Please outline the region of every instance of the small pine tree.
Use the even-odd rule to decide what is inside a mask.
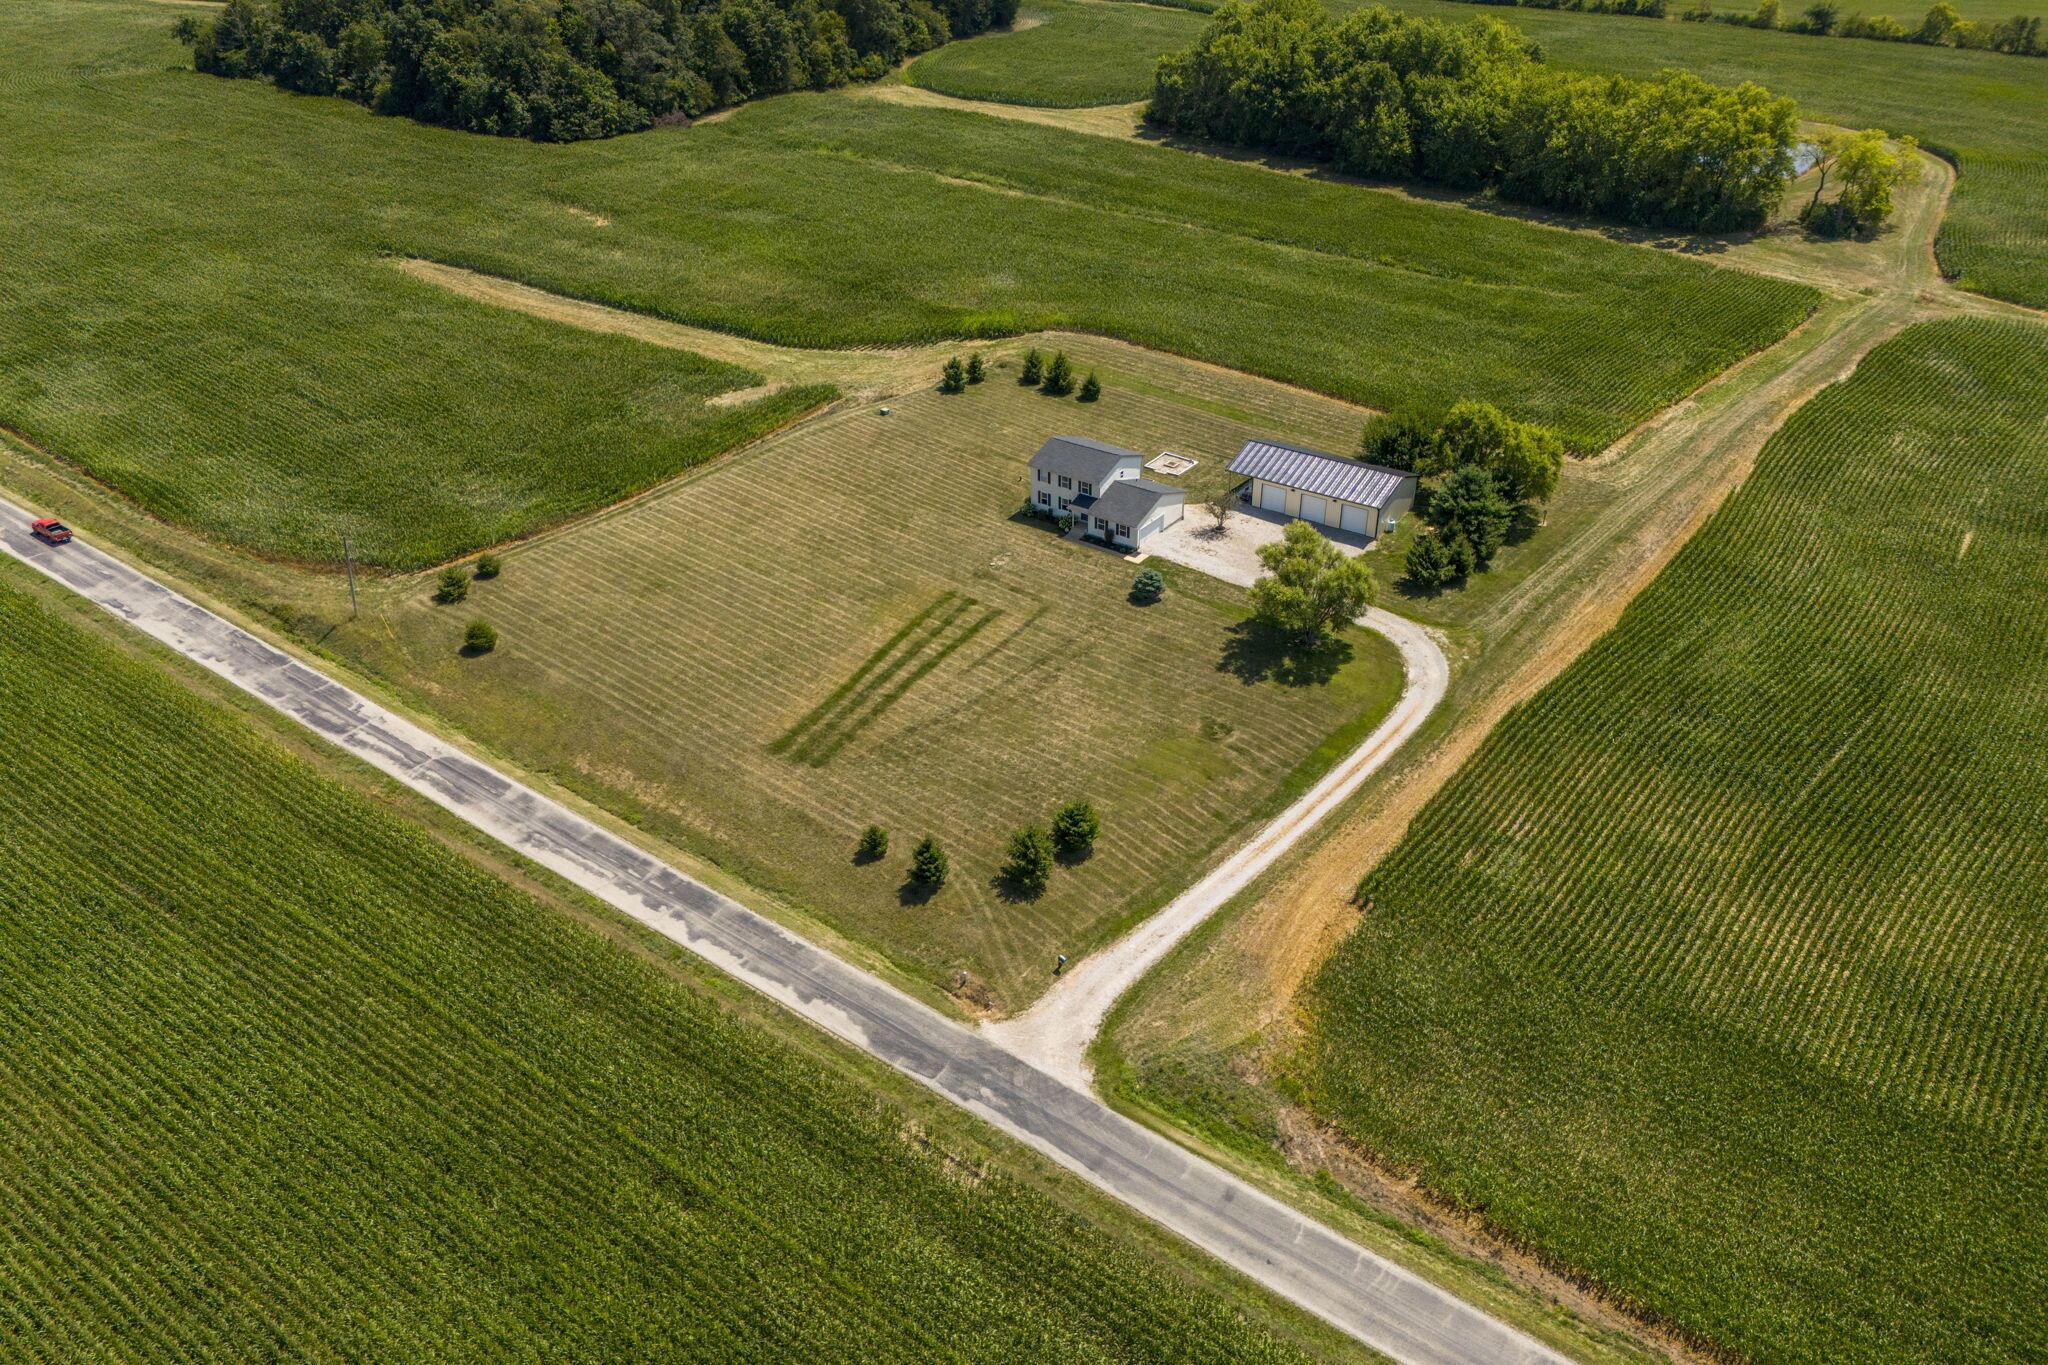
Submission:
[[[464,651],[472,656],[491,652],[498,644],[498,632],[488,623],[480,619],[470,622],[465,631],[464,640]]]
[[[1404,575],[1409,583],[1420,590],[1433,591],[1442,587],[1451,581],[1452,558],[1444,540],[1433,531],[1419,536],[1410,546],[1404,560]]]
[[[1045,371],[1040,391],[1053,396],[1063,396],[1073,391],[1072,367],[1065,353],[1061,351],[1056,353]]]
[[[927,890],[935,890],[944,884],[949,874],[949,858],[932,837],[928,835],[913,850],[910,868],[910,879],[916,885]]]
[[[495,554],[485,554],[476,561],[475,570],[475,578],[480,579],[492,579],[498,576],[502,570],[501,560]]]
[[[458,603],[466,599],[470,585],[470,578],[467,572],[457,567],[451,567],[443,570],[439,576],[435,593],[435,600],[444,604]]]
[[[886,856],[889,844],[888,832],[879,826],[871,824],[861,833],[856,850],[856,860],[862,863],[870,863],[878,861]]]
[[[1082,384],[1078,396],[1078,402],[1095,402],[1101,397],[1102,387],[1096,373],[1091,371]]]
[[[1023,363],[1018,383],[1024,386],[1035,386],[1041,383],[1043,377],[1044,363],[1040,353],[1033,347],[1028,351]]]
[[[948,394],[957,394],[963,392],[967,383],[966,371],[962,361],[957,355],[948,359],[943,366],[940,392]]]
[[[1141,571],[1134,580],[1129,594],[1133,601],[1142,604],[1157,602],[1163,595],[1165,585],[1163,577],[1155,570],[1147,568]]]
[[[1055,853],[1052,839],[1044,828],[1034,825],[1019,830],[1012,835],[1007,846],[1002,876],[1014,888],[1028,895],[1035,895],[1043,891],[1053,870]]]
[[[1051,839],[1061,858],[1073,859],[1091,850],[1100,832],[1100,819],[1092,804],[1084,800],[1073,800],[1062,805],[1055,814],[1051,823]]]
[[[968,359],[966,371],[966,379],[969,384],[978,384],[983,382],[986,376],[984,360],[980,353],[973,353]]]

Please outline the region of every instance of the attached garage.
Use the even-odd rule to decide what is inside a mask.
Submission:
[[[1141,477],[1112,483],[1089,508],[1091,534],[1113,545],[1140,550],[1148,537],[1182,520],[1185,514],[1185,496],[1180,489]]]
[[[1250,500],[1262,511],[1297,518],[1368,541],[1388,532],[1413,506],[1417,480],[1413,473],[1272,442],[1248,442],[1228,469],[1251,480]]]

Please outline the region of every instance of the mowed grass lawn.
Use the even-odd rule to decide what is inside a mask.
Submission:
[[[366,563],[413,568],[601,506],[786,420],[824,393],[792,390],[744,408],[707,407],[706,397],[754,382],[747,372],[482,309],[388,268],[391,255],[464,263],[573,294],[791,345],[901,342],[1067,325],[1298,382],[1382,407],[1487,396],[1595,445],[1797,323],[1813,299],[1807,290],[1577,236],[1054,129],[834,95],[769,100],[717,123],[565,148],[452,133],[265,86],[193,75],[168,32],[177,8],[134,0],[29,0],[0,9],[0,40],[11,60],[0,103],[0,422],[176,523],[282,558],[335,562],[344,533]]]
[[[243,718],[43,605],[59,595],[8,561],[0,564],[0,714],[6,717],[8,780],[0,786],[0,1221],[7,1228],[0,1353],[10,1360],[329,1359],[388,1360],[1301,1361],[1345,1344],[839,1048],[682,969],[645,959],[483,872],[455,851],[257,735]]]
[[[1009,33],[994,33],[940,47],[911,64],[905,75],[912,84],[957,97],[1051,107],[1076,107],[1127,102],[1150,97],[1152,66],[1160,56],[1189,47],[1208,23],[1207,16],[1190,10],[1139,3],[1134,0],[1041,0],[1020,11],[1020,19],[1036,21]]]
[[[1048,398],[1014,383],[1014,357],[963,396],[924,394],[826,417],[695,476],[662,495],[517,552],[459,608],[432,605],[427,581],[406,584],[386,620],[335,636],[471,734],[559,777],[883,951],[904,970],[950,987],[963,969],[987,987],[997,1008],[1018,1008],[1047,986],[1055,953],[1079,955],[1186,886],[1211,852],[1355,743],[1393,703],[1403,680],[1395,651],[1376,633],[1349,631],[1328,674],[1294,669],[1245,628],[1245,593],[1169,564],[1163,603],[1131,605],[1132,564],[1014,517],[1028,490],[1027,458],[1048,435],[1072,434],[1197,455],[1211,473],[1254,431],[1331,440],[1356,432],[1357,410],[1142,355],[1135,371],[1102,349],[1107,393],[1098,405]],[[1017,900],[993,884],[1007,835],[1074,796],[1093,800],[1104,822],[1096,856],[1056,875],[1041,899]],[[954,880],[929,903],[901,895],[911,846],[929,832],[951,853]],[[457,656],[463,623],[478,615],[500,628],[503,643],[486,659]],[[872,867],[854,864],[856,836],[870,821],[892,832],[891,856]]]
[[[1687,1330],[1755,1361],[2009,1361],[2034,1357],[2048,1338],[2048,1239],[2039,1216],[2048,1195],[2048,783],[2040,721],[2048,712],[2048,521],[2037,493],[2048,473],[2048,324],[1950,321],[1910,329],[1800,411],[1765,449],[1753,475],[1600,642],[1499,727],[1362,886],[1374,906],[1312,983],[1293,1081],[1307,1101],[1363,1143],[1513,1235]]]

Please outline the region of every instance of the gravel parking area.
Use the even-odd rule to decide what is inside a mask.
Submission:
[[[1182,521],[1147,540],[1146,557],[1157,557],[1191,567],[1228,582],[1250,586],[1260,574],[1259,547],[1280,540],[1289,519],[1234,503],[1220,531],[1211,515],[1200,507],[1191,507]],[[1372,542],[1321,526],[1322,533],[1345,555],[1354,556],[1368,552]]]

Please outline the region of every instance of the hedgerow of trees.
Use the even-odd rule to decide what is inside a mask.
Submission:
[[[1490,16],[1459,24],[1371,7],[1335,20],[1314,0],[1235,0],[1221,8],[1192,49],[1160,59],[1148,118],[1166,130],[1322,161],[1358,175],[1492,191],[1506,199],[1639,224],[1717,232],[1761,226],[1779,203],[1791,169],[1796,107],[1752,83],[1723,88],[1682,72],[1647,80],[1564,71],[1547,65],[1533,40]]]
[[[1832,0],[1819,0],[1788,20],[1780,0],[1762,0],[1750,11],[1715,11],[1710,0],[1699,0],[1680,17],[1690,22],[1712,22],[1811,35],[1909,43],[2037,57],[2048,55],[2041,18],[2015,15],[1995,21],[1967,21],[1948,0],[1938,0],[1915,27],[1887,15],[1866,16],[1859,12],[1844,13]]]
[[[464,130],[550,141],[570,141],[615,135],[772,94],[877,78],[901,60],[955,38],[1010,23],[1017,0],[452,0],[231,0],[217,17],[183,17],[175,30],[193,48],[196,69],[221,76],[268,78],[287,90],[349,98],[377,110]]]

